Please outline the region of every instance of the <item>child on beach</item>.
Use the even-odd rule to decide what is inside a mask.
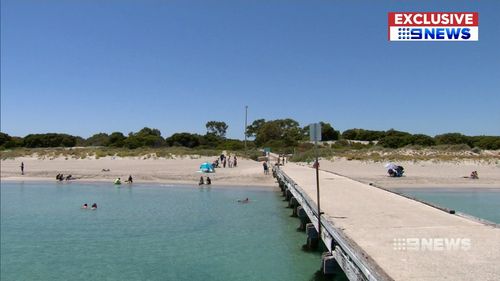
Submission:
[[[133,183],[133,179],[131,175],[130,174],[127,181],[125,182],[130,184]]]

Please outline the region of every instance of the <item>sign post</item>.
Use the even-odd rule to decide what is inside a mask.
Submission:
[[[309,125],[310,133],[310,141],[314,141],[315,147],[315,153],[316,159],[314,165],[316,172],[317,197],[317,203],[318,223],[318,233],[320,240],[321,238],[321,219],[320,198],[319,177],[319,163],[317,146],[317,142],[322,140],[321,139],[321,124],[319,123],[314,123]]]

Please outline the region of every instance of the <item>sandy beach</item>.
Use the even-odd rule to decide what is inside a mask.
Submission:
[[[62,157],[51,159],[39,159],[35,157],[23,157],[1,161],[1,180],[20,181],[54,180],[57,174],[71,175],[79,181],[102,181],[111,182],[119,176],[123,181],[131,174],[135,183],[164,183],[197,184],[200,178],[199,165],[204,162],[212,162],[216,157],[185,156],[173,159],[155,158],[144,159],[139,157],[104,157],[97,159],[66,159]],[[274,180],[271,175],[264,175],[261,163],[251,160],[238,158],[238,167],[232,168],[218,168],[215,173],[208,174],[212,180],[212,186],[264,186],[275,187]],[[21,177],[20,168],[21,161],[25,166],[25,175]]]
[[[212,162],[216,157],[202,157],[193,155],[174,158],[175,159],[130,157],[111,157],[79,159],[65,158],[61,157],[40,159],[36,157],[23,157],[1,161],[1,179],[18,181],[55,180],[55,176],[59,173],[66,175],[70,174],[82,181],[111,181],[118,177],[125,179],[131,174],[136,182],[197,184],[200,176],[199,165],[204,161]],[[321,169],[351,178],[366,183],[370,183],[387,188],[434,188],[438,187],[457,188],[479,187],[484,188],[500,188],[500,163],[492,163],[468,161],[448,162],[427,161],[413,162],[396,162],[405,167],[405,175],[400,178],[392,178],[387,176],[385,163],[354,160],[350,161],[343,158],[337,158],[332,160],[321,160]],[[275,187],[275,182],[272,176],[264,176],[261,163],[251,160],[239,158],[237,168],[217,168],[215,174],[210,174],[214,185],[227,186],[264,186]],[[479,180],[472,180],[464,177],[469,175],[474,170],[478,171]],[[20,162],[25,164],[25,176],[20,176]],[[298,163],[302,165],[312,165],[307,163]]]
[[[468,188],[472,187],[491,188],[500,188],[500,162],[494,163],[471,161],[442,162],[436,161],[402,162],[394,162],[404,167],[405,171],[404,176],[399,178],[389,177],[384,162],[359,161],[355,160],[349,161],[344,158],[337,158],[333,160],[320,160],[320,169],[348,177],[352,179],[366,183],[370,183],[387,188],[445,188]],[[475,180],[463,177],[469,176],[472,171],[478,171],[479,179]],[[311,164],[301,163],[301,165],[307,165],[312,166]]]

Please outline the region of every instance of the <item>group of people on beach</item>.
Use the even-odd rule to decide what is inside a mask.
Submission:
[[[97,208],[97,204],[95,203],[93,203],[91,207],[92,210],[96,210]],[[86,203],[84,203],[81,208],[84,209],[89,209],[88,206],[88,204]]]
[[[205,185],[203,184],[210,185],[211,185],[211,181],[212,182],[209,176],[206,177],[206,183],[204,180],[203,176],[200,176],[199,185]]]
[[[282,154],[278,155],[278,156],[276,164],[278,166],[284,166],[287,160],[285,155],[283,154]]]
[[[213,161],[212,165],[214,168],[218,168],[222,166],[224,169],[227,165],[230,168],[237,167],[238,163],[238,161],[236,155],[232,156],[234,157],[223,155],[225,154],[221,154],[217,159]]]
[[[284,166],[287,161],[286,156],[283,154],[279,154],[277,159],[276,160],[275,165],[279,167],[280,166]],[[264,174],[267,175],[269,175],[270,166],[269,165],[268,160],[262,162]],[[268,159],[269,157],[269,156],[267,153],[265,159]],[[314,168],[316,167],[314,166],[313,166]]]
[[[131,175],[129,175],[128,179],[124,182],[130,184],[132,184],[133,183],[133,179]],[[115,185],[120,185],[121,183],[121,178],[119,177],[115,179],[114,182]]]
[[[60,181],[67,180],[67,181],[70,180],[74,180],[77,178],[74,178],[71,174],[65,177],[64,176],[63,174],[57,174],[56,176],[56,180]]]

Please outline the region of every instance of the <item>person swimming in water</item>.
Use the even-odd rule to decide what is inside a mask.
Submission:
[[[95,203],[93,203],[91,209],[93,210],[97,209],[97,204]]]
[[[246,198],[242,200],[241,199],[236,201],[239,203],[249,203],[249,198]]]
[[[84,209],[88,209],[88,204],[86,203],[84,203],[81,208]]]

